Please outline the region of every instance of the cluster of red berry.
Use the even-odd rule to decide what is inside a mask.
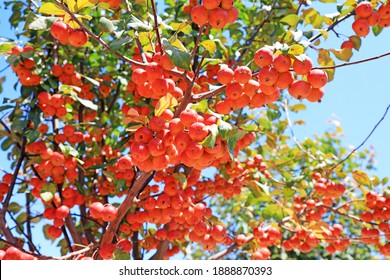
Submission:
[[[364,1],[359,3],[356,7],[355,11],[356,15],[355,21],[353,22],[352,27],[357,36],[362,37],[367,36],[370,32],[370,27],[378,26],[384,28],[390,26],[390,3],[382,4],[377,11],[374,9],[372,3],[367,1]]]
[[[184,12],[191,15],[191,18],[193,22],[201,26],[208,24],[214,28],[220,29],[224,27],[228,24],[234,23],[238,18],[238,11],[233,5],[234,0],[203,0],[201,5],[198,2],[198,0],[192,0],[188,5],[184,7]]]
[[[36,86],[40,84],[41,80],[40,76],[35,72],[35,61],[33,60],[34,52],[34,48],[31,46],[26,46],[23,48],[19,46],[14,46],[8,54],[16,56],[18,58],[10,65],[18,77],[20,82],[24,86]]]
[[[50,32],[53,37],[58,40],[61,44],[65,45],[69,43],[71,45],[75,47],[81,47],[85,45],[88,41],[88,35],[84,30],[80,29],[75,29],[71,28],[68,24],[63,21],[56,21],[50,28]]]

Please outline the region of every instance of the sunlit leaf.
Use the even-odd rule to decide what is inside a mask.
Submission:
[[[176,98],[170,94],[169,93],[164,96],[160,98],[156,105],[154,113],[155,113],[155,116],[159,116],[167,109],[173,108],[174,107],[178,105],[178,102]]]
[[[351,172],[352,174],[352,176],[357,183],[363,185],[370,187],[371,187],[371,181],[368,175],[364,171],[360,170],[355,170]]]
[[[208,130],[210,131],[210,134],[202,141],[199,143],[204,147],[210,149],[214,148],[216,140],[216,138],[218,134],[218,128],[216,124],[212,124],[214,125],[208,126]]]
[[[188,22],[181,22],[179,23],[173,22],[169,24],[172,28],[172,29],[176,31],[177,33],[182,32],[187,35],[190,35],[192,31],[192,28],[190,23]]]
[[[301,110],[306,110],[306,105],[302,103],[298,103],[289,107],[291,111],[296,112],[303,111]]]
[[[299,55],[304,53],[304,47],[298,44],[295,44],[291,46],[290,47],[288,51],[288,54],[295,55]]]
[[[216,45],[214,41],[212,40],[205,40],[200,43],[200,45],[204,47],[211,55],[215,53],[217,48],[216,49]]]
[[[101,17],[99,20],[99,22],[103,32],[111,33],[112,32],[115,30],[115,27],[111,20],[110,20],[105,17]]]
[[[99,1],[100,0],[78,0],[75,7],[76,7],[77,12],[78,11],[84,8],[89,7],[96,5]]]
[[[60,7],[54,3],[48,2],[50,3],[45,3],[39,8],[38,12],[45,14],[55,15],[62,16],[66,14],[64,10]]]
[[[290,14],[286,16],[281,19],[280,18],[280,22],[285,23],[291,26],[292,27],[296,27],[297,24],[299,20],[299,16],[295,14]]]
[[[344,49],[330,49],[331,52],[335,55],[337,59],[344,61],[349,61],[353,54],[351,49],[347,48],[342,48]]]
[[[45,184],[44,184],[40,191],[40,195],[42,199],[46,202],[48,202],[52,200],[53,199],[56,192],[57,191],[56,186],[54,183],[47,183]]]

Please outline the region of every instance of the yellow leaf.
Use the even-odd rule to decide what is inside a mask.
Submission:
[[[68,24],[71,28],[76,29],[80,27],[78,23],[71,18],[69,14],[65,14],[64,17],[64,22]]]
[[[337,59],[344,61],[349,61],[353,54],[351,49],[347,48],[342,48],[344,49],[330,49],[331,52],[335,55]]]
[[[290,46],[288,53],[288,54],[295,55],[299,55],[304,53],[304,47],[298,44],[293,44],[295,45]]]
[[[81,19],[85,19],[89,21],[92,20],[93,17],[89,15],[77,15],[77,18],[81,20]]]
[[[69,10],[73,13],[76,12],[76,1],[74,0],[66,0],[67,5]]]
[[[297,104],[290,106],[290,110],[294,112],[303,111],[301,110],[306,110],[306,105],[302,103],[297,103]]]
[[[175,34],[182,32],[187,35],[191,34],[192,30],[192,28],[190,24],[190,22],[183,22],[175,23],[177,22],[173,22],[169,25],[176,31]]]
[[[200,45],[204,47],[210,54],[214,54],[216,51],[216,45],[214,41],[212,40],[206,40],[200,43]]]
[[[160,116],[164,111],[164,110],[175,107],[178,103],[177,99],[175,97],[168,93],[168,94],[160,98],[160,99],[157,103],[155,109],[155,116]]]
[[[84,8],[89,7],[96,5],[99,1],[97,0],[78,0],[76,4],[76,10],[78,11]]]
[[[40,13],[53,15],[57,15],[61,16],[66,14],[65,13],[59,6],[54,3],[44,3],[38,10]]]
[[[328,31],[324,30],[320,30],[319,32],[324,38],[326,41],[328,38]]]
[[[174,37],[168,40],[172,46],[174,46],[181,50],[181,51],[186,52],[187,50],[184,46],[177,38]]]
[[[360,170],[354,170],[356,171],[352,171],[352,176],[357,183],[363,185],[371,187],[371,182],[369,177],[364,171]]]

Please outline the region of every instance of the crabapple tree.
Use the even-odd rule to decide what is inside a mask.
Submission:
[[[0,50],[17,78],[14,98],[4,98],[1,107],[1,148],[7,155],[12,168],[0,177],[0,259],[168,259],[177,255],[198,259],[260,259],[369,258],[375,256],[390,257],[390,195],[386,179],[370,174],[374,155],[365,149],[353,154],[340,144],[341,128],[301,142],[290,136],[291,121],[288,112],[298,113],[308,106],[321,107],[321,100],[327,97],[326,84],[337,78],[336,69],[379,58],[390,54],[351,62],[354,53],[364,46],[364,37],[371,33],[378,35],[390,24],[390,4],[383,0],[364,1],[348,0],[338,6],[333,0],[319,0],[334,6],[334,13],[325,15],[309,1],[287,0],[236,1],[230,0],[168,0],[159,5],[153,0],[78,0],[16,1],[4,2],[12,10],[11,27],[18,32],[18,41],[1,41]],[[340,38],[340,44],[328,49],[324,43],[331,35]],[[40,251],[48,246],[58,247],[58,254],[48,255]],[[336,27],[349,24],[349,34],[338,34]]]

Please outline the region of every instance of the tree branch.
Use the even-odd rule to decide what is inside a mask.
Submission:
[[[274,0],[271,9],[268,11],[267,15],[262,22],[253,28],[255,31],[250,38],[250,39],[245,42],[246,48],[245,47],[236,61],[232,66],[232,68],[233,70],[242,59],[245,55],[248,50],[248,48],[253,42],[259,33],[261,29],[265,24],[267,22],[268,22],[271,15],[274,9],[277,2],[278,1]]]
[[[385,118],[390,108],[390,104],[389,104],[386,109],[380,120],[379,120],[369,134],[360,145],[352,150],[353,151],[349,153],[347,157],[346,157],[335,165],[327,172],[327,176],[326,177],[328,178],[330,174],[335,168],[343,163],[347,160],[358,150],[362,147],[371,136],[380,124]]]
[[[364,59],[352,62],[347,62],[342,64],[331,66],[314,67],[311,69],[320,69],[324,70],[329,69],[334,69],[343,67],[353,65],[362,63],[370,61],[379,59],[390,55],[390,52],[389,52],[376,56]]]
[[[101,241],[101,245],[108,244],[112,242],[119,226],[121,222],[125,216],[132,206],[135,198],[137,197],[142,190],[150,181],[153,177],[154,172],[142,172],[135,181],[133,185],[130,189],[125,199],[119,207],[117,215],[114,221],[109,224],[103,236]]]
[[[151,4],[153,12],[154,20],[154,29],[156,33],[157,39],[160,49],[161,54],[163,54],[163,49],[159,32],[158,25],[158,19],[157,15],[156,6],[154,0],[151,0]]]
[[[333,30],[333,28],[337,26],[338,24],[347,19],[355,14],[355,9],[348,14],[342,17],[337,20],[332,24],[325,29],[324,31],[328,31]],[[309,39],[308,41],[311,42],[313,42],[317,39],[323,36],[324,33],[322,32],[320,33],[318,33],[310,38]]]
[[[2,231],[7,240],[13,243],[17,243],[12,233],[7,224],[6,217],[5,217],[7,212],[10,200],[15,186],[16,180],[17,177],[23,161],[25,157],[25,147],[27,142],[27,138],[24,136],[22,139],[22,143],[20,149],[20,153],[14,172],[11,183],[8,189],[7,195],[0,210],[0,228]]]
[[[311,158],[315,160],[317,159],[311,154],[311,153],[304,149],[298,141],[296,137],[295,136],[290,117],[289,118],[288,103],[287,105],[288,100],[286,99],[282,106],[285,112],[287,121],[290,128],[291,133],[292,137],[292,138],[294,142],[300,150],[306,154]]]

